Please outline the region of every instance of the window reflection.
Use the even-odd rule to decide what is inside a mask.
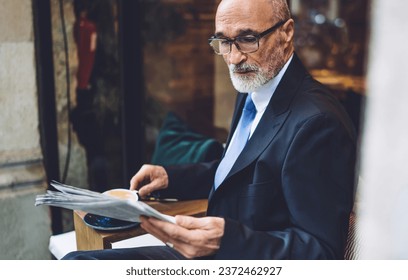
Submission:
[[[360,127],[360,118],[363,101],[365,97],[365,64],[368,29],[367,25],[369,0],[354,1],[350,0],[290,0],[291,8],[295,23],[295,46],[297,53],[315,78],[332,89],[351,117],[358,131]]]
[[[207,42],[209,37],[214,31],[214,15],[217,1],[170,1],[160,0],[156,1],[142,0],[142,4],[144,16],[143,20],[144,68],[146,104],[146,140],[147,144],[146,159],[150,161],[158,133],[164,120],[169,112],[175,113],[187,124],[198,132],[213,137],[218,137],[218,130],[214,125],[214,55]]]
[[[292,8],[292,12],[295,19],[296,27],[295,45],[299,54],[309,69],[329,69],[338,72],[360,75],[363,75],[363,65],[364,53],[366,45],[366,22],[368,1],[332,0],[315,0],[309,1],[295,0],[291,0]]]
[[[85,148],[88,171],[89,186],[100,192],[116,186],[122,186],[121,135],[120,112],[119,76],[118,39],[116,19],[117,4],[115,1],[103,0],[96,1],[74,0],[75,17],[74,26],[74,37],[77,51],[78,65],[76,73],[76,89],[75,93],[76,105],[71,112],[71,123],[80,143]]]

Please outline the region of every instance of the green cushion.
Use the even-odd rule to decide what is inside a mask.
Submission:
[[[223,151],[223,147],[221,143],[212,138],[206,136],[196,132],[185,123],[174,113],[169,112],[160,131],[157,139],[151,163],[159,165],[171,165],[189,163],[193,163],[211,161],[216,159],[220,159]]]

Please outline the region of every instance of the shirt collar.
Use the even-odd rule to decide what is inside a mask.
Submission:
[[[292,55],[279,72],[275,77],[259,88],[255,91],[251,93],[251,97],[258,113],[263,112],[266,108],[276,89],[281,80],[289,65],[293,57],[293,53]]]

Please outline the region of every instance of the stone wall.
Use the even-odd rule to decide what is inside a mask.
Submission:
[[[46,180],[40,143],[35,60],[32,8],[31,0],[0,0],[0,63],[0,194],[0,259],[49,259],[48,242],[51,233],[51,229],[48,208],[34,206],[35,196],[45,191],[46,187]]]
[[[70,185],[88,187],[88,169],[86,163],[85,151],[79,143],[76,135],[69,120],[69,113],[70,109],[68,106],[69,103],[72,109],[75,105],[75,92],[76,82],[75,75],[78,64],[76,53],[76,47],[73,36],[73,24],[75,20],[72,0],[63,1],[64,5],[63,7],[68,51],[68,62],[65,58],[65,46],[62,19],[58,0],[51,0],[51,17],[53,52],[54,70],[57,122],[58,144],[60,174],[61,180],[66,172],[65,183]],[[72,211],[61,208],[63,233],[74,229]],[[66,63],[69,63],[69,72],[66,74]],[[69,75],[69,88],[67,85],[67,75]]]
[[[59,0],[51,0],[51,11],[52,33],[53,46],[54,74],[56,94],[57,124],[58,138],[60,175],[62,176],[67,165],[66,160],[68,149],[70,150],[66,183],[72,185],[84,187],[88,185],[87,178],[88,178],[85,154],[83,147],[79,144],[75,133],[72,129],[69,119],[69,110],[75,107],[75,95],[76,81],[75,77],[77,69],[78,63],[76,52],[76,47],[73,36],[73,26],[75,19],[72,0],[64,1],[64,8],[65,30],[67,37],[68,55],[68,63],[65,59],[63,31],[63,27],[60,14]],[[67,87],[66,75],[69,75],[70,86]],[[69,73],[66,73],[65,63],[69,64]],[[70,101],[71,108],[68,108],[68,97]],[[71,141],[69,144],[68,133],[70,133]],[[69,87],[70,92],[67,91]]]

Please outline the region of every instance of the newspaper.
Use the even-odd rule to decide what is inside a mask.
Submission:
[[[51,184],[57,191],[53,191],[49,190],[44,194],[36,196],[35,206],[42,205],[46,205],[60,207],[73,210],[80,210],[85,212],[131,222],[140,222],[139,217],[142,215],[156,218],[168,222],[175,223],[175,218],[161,213],[145,203],[138,200],[130,200],[120,199],[109,195],[67,185],[52,180]]]

